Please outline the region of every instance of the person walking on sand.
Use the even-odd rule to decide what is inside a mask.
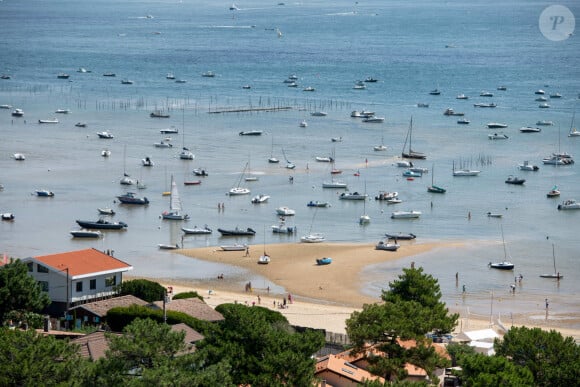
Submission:
[[[246,248],[245,256],[247,257],[250,256],[249,247],[248,245]]]

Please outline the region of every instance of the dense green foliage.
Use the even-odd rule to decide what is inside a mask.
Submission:
[[[578,385],[580,378],[580,346],[575,343],[572,337],[564,338],[559,332],[552,330],[548,332],[538,328],[514,327],[508,331],[502,340],[496,340],[495,345],[496,354],[510,359],[513,364],[519,367],[525,367],[530,370],[534,377],[535,385],[540,386],[567,386]]]
[[[124,281],[115,288],[119,295],[132,295],[148,302],[162,301],[166,294],[166,288],[156,282],[144,279],[136,279],[134,280]]]
[[[158,309],[154,309],[144,306],[133,305],[128,307],[118,307],[110,309],[107,314],[106,318],[109,328],[116,332],[120,332],[124,330],[126,326],[130,324],[137,319],[150,319],[159,323],[164,323],[163,311]],[[174,311],[166,311],[167,324],[171,325],[180,323],[184,323],[202,334],[208,334],[215,328],[213,323],[205,321],[199,320],[185,313]]]
[[[450,332],[456,324],[458,318],[456,314],[449,315],[445,304],[440,301],[441,293],[437,280],[423,272],[422,268],[405,269],[398,279],[389,284],[389,289],[384,291],[381,297],[384,303],[364,305],[362,311],[353,313],[346,323],[349,336],[354,345],[354,352],[363,351],[366,345],[376,344],[378,350],[384,352],[387,356],[374,356],[369,358],[371,372],[384,377],[388,380],[392,378],[400,380],[406,376],[403,365],[408,362],[425,369],[431,377],[436,367],[446,366],[449,362],[439,356],[426,338],[426,334],[431,332],[442,333]],[[399,339],[416,341],[416,347],[407,349],[400,345]]]
[[[289,326],[286,320],[280,313],[260,307],[250,307],[239,304],[224,304],[216,308],[225,318],[216,334],[206,338],[198,347],[198,354],[204,358],[208,364],[217,364],[221,361],[227,361],[232,367],[231,375],[235,385],[270,386],[309,386],[313,380],[314,374],[314,360],[310,357],[324,345],[324,338],[321,332],[307,330],[303,333],[297,333]]]
[[[462,371],[460,375],[464,385],[479,387],[499,386],[514,387],[518,387],[535,386],[534,379],[530,371],[525,367],[516,366],[507,359],[503,357],[493,356],[488,356],[480,354],[475,354],[464,356],[461,361]]]
[[[0,322],[4,323],[5,318],[7,313],[12,311],[27,312],[34,311],[39,312],[51,303],[47,294],[41,291],[33,277],[28,274],[28,268],[27,264],[18,259],[11,259],[10,262],[0,267]]]
[[[23,331],[0,328],[0,386],[32,386],[41,385],[45,386],[68,385],[75,385],[76,381],[82,374],[85,368],[83,359],[79,356],[77,347],[52,337],[45,337],[38,334],[33,330]]]
[[[198,292],[194,291],[189,291],[187,292],[178,293],[171,298],[175,300],[180,299],[197,298],[203,301],[204,299]]]

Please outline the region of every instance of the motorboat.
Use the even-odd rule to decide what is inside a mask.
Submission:
[[[358,192],[354,192],[350,193],[351,192],[344,192],[346,193],[341,193],[339,197],[340,200],[366,200],[368,196],[367,194],[362,194]]]
[[[369,123],[381,123],[385,121],[385,117],[371,116],[370,117],[364,118],[363,118],[362,122]]]
[[[409,169],[410,170],[405,170],[402,174],[403,177],[422,177],[422,172],[413,171]]]
[[[256,204],[264,203],[267,202],[270,197],[269,195],[262,194],[258,194],[251,199],[251,203]]]
[[[212,229],[210,228],[206,225],[205,224],[203,228],[196,226],[192,228],[188,228],[182,227],[181,230],[185,233],[183,234],[192,235],[207,235],[212,233]]]
[[[466,176],[477,176],[482,171],[477,170],[465,169],[459,169],[455,170],[455,168],[452,173],[454,177],[455,176],[461,177]]]
[[[568,158],[560,156],[560,155],[553,154],[551,155],[546,157],[542,159],[543,164],[550,165],[569,165],[574,164],[574,160],[572,158]]]
[[[145,157],[145,158],[141,160],[142,166],[149,167],[150,167],[154,166],[154,162],[149,158],[151,157]]]
[[[102,218],[96,221],[79,220],[75,220],[79,226],[83,228],[90,229],[100,229],[115,230],[119,230],[127,228],[129,226],[124,222],[111,222]]]
[[[59,123],[58,119],[54,118],[50,118],[52,119],[39,119],[38,122],[40,124],[55,124]]]
[[[243,195],[249,194],[251,192],[248,188],[238,187],[232,187],[228,192],[228,193],[230,196]]]
[[[542,96],[539,97],[534,100],[537,102],[544,102],[548,100],[546,97]]]
[[[427,103],[419,103],[418,102],[417,107],[422,108],[429,108],[429,104]]]
[[[312,233],[301,237],[300,240],[303,243],[320,243],[325,241],[325,237],[323,234],[319,233]]]
[[[333,142],[342,142],[342,137],[332,137],[331,140]]]
[[[497,213],[487,212],[487,217],[492,218],[502,218],[503,216],[503,214]]]
[[[386,202],[388,205],[394,204],[397,204],[402,203],[402,200],[398,198],[391,198],[393,199],[387,199]]]
[[[202,168],[197,168],[193,169],[193,174],[196,176],[201,176],[205,177],[209,175],[208,174],[206,170]]]
[[[159,141],[161,142],[154,143],[154,146],[157,148],[170,148],[174,146],[170,143],[163,140]]]
[[[101,151],[101,156],[104,157],[109,157],[111,155],[111,151],[107,149],[105,149]]]
[[[328,265],[332,263],[332,258],[330,257],[325,257],[321,258],[317,258],[316,260],[316,264],[320,266],[323,265]]]
[[[550,126],[554,125],[553,121],[545,120],[540,120],[536,122],[536,125],[543,126]]]
[[[306,87],[302,90],[304,91],[311,92],[315,91],[315,88],[310,86]]]
[[[232,245],[223,245],[219,247],[224,251],[243,251],[247,249],[249,247],[245,244],[236,244]]]
[[[416,239],[416,235],[412,233],[402,233],[400,232],[395,234],[391,233],[387,233],[386,232],[385,237],[389,239],[400,240],[409,240]]]
[[[375,248],[376,250],[393,251],[397,251],[400,246],[400,245],[395,242],[384,241],[380,240],[376,245]]]
[[[218,228],[218,233],[219,231],[222,236],[254,236],[256,233],[256,231],[249,227],[245,229],[239,229],[237,226],[233,229],[228,229]]]
[[[494,103],[476,103],[472,106],[480,108],[494,108],[498,106]]]
[[[466,119],[467,118],[462,118],[457,121],[457,124],[467,125],[470,124],[470,120]]]
[[[512,263],[508,261],[503,261],[501,262],[490,262],[488,265],[490,268],[502,270],[513,270],[515,265]]]
[[[501,85],[497,87],[497,90],[500,91],[506,91],[507,89],[507,87],[503,85]]]
[[[67,79],[71,76],[69,74],[65,73],[59,73],[57,76],[58,79]]]
[[[522,185],[525,183],[526,179],[520,178],[516,176],[512,175],[510,175],[505,181],[506,184],[521,185]]]
[[[173,80],[175,79],[175,75],[172,73],[167,73],[166,78],[166,79]]]
[[[130,192],[125,193],[125,194],[117,196],[117,198],[120,202],[124,204],[139,205],[145,205],[149,204],[149,200],[145,197],[139,197],[134,194],[136,193]]]
[[[177,128],[173,127],[169,127],[171,128],[165,128],[160,130],[160,133],[163,134],[177,134],[179,132]]]
[[[180,248],[178,244],[158,244],[158,248],[160,249],[167,250],[173,250],[178,249]]]
[[[73,237],[78,238],[99,238],[103,236],[103,232],[96,230],[92,230],[83,229],[79,230],[71,230],[70,233]]]
[[[105,208],[99,208],[97,209],[99,214],[104,215],[115,215],[115,211],[112,209],[107,207]]]
[[[184,185],[188,186],[189,185],[200,185],[202,181],[200,180],[185,180],[184,183]]]
[[[122,81],[121,79],[121,84],[128,85],[132,85],[134,82],[132,80],[128,79],[123,79]]]
[[[304,120],[302,120],[299,125],[299,127],[305,128],[308,127],[308,123]]]
[[[207,71],[203,73],[202,72],[202,77],[206,77],[211,78],[215,77],[215,73],[212,71]]]
[[[124,173],[123,177],[120,179],[119,183],[122,185],[133,185],[137,184],[137,180],[132,178],[128,174]]]
[[[562,202],[562,203],[557,206],[558,210],[576,210],[580,209],[580,203],[573,199],[569,199]]]
[[[492,133],[494,134],[489,134],[488,137],[491,140],[500,140],[506,139],[510,138],[506,135],[502,133]]]
[[[368,77],[366,78],[365,78],[364,82],[370,83],[374,83],[378,82],[378,79],[377,79],[373,77]]]
[[[413,219],[418,218],[423,214],[419,211],[411,210],[409,211],[396,211],[392,212],[391,217],[393,219]]]
[[[263,134],[263,131],[259,130],[252,130],[248,131],[240,131],[239,134],[241,136],[259,136]]]
[[[315,159],[318,162],[329,162],[329,163],[334,161],[334,158],[330,156],[316,156]]]
[[[538,171],[539,169],[538,165],[530,164],[529,161],[524,161],[523,163],[518,165],[518,167],[520,170],[527,171]]]
[[[536,93],[534,94],[539,95],[544,95],[545,93],[545,91],[541,89],[538,90],[534,92]]]
[[[544,109],[552,107],[547,103],[544,102],[544,103],[539,104],[538,107]]]
[[[76,71],[79,73],[89,73],[92,71],[85,69],[87,68],[81,67]]]
[[[102,139],[112,139],[115,137],[110,132],[106,131],[101,131],[103,132],[97,132],[98,137]]]
[[[12,109],[12,105],[6,104],[0,104],[0,109]]]
[[[460,94],[456,96],[456,99],[463,100],[467,100],[469,97],[464,94]]]
[[[488,129],[503,129],[508,127],[508,125],[503,123],[491,122],[486,125]]]
[[[494,95],[493,93],[486,91],[482,91],[480,94],[481,97],[493,97]]]
[[[461,112],[455,112],[454,109],[450,108],[447,108],[444,112],[443,114],[447,116],[464,116],[465,114]]]
[[[14,117],[22,117],[24,114],[23,110],[19,108],[17,108],[13,110],[11,114]]]
[[[15,217],[13,213],[2,213],[0,216],[0,218],[4,221],[11,221],[15,219]]]
[[[322,207],[322,208],[331,206],[329,202],[313,201],[309,201],[307,204],[308,207]]]
[[[441,93],[442,92],[438,89],[434,89],[430,91],[429,94],[432,95],[440,95]]]
[[[60,114],[66,114],[70,113],[70,110],[68,109],[57,109],[55,112],[55,113]]]
[[[315,112],[310,112],[311,116],[322,117],[327,116],[327,113],[322,111],[317,111]]]
[[[398,192],[389,192],[381,191],[376,197],[375,195],[375,200],[383,201],[384,200],[390,200],[398,197]]]
[[[541,128],[525,126],[519,129],[521,133],[537,133],[541,132]]]
[[[77,122],[75,125],[75,127],[78,127],[83,128],[87,127],[87,124],[83,122]]]
[[[356,83],[353,87],[354,90],[364,90],[366,89],[366,85],[363,83]]]
[[[405,160],[399,160],[401,161],[398,161],[394,164],[398,167],[407,168],[413,167],[413,163],[409,161]]]
[[[374,151],[386,151],[387,149],[387,147],[383,144],[375,146],[373,148]]]
[[[356,110],[352,111],[350,116],[353,118],[360,118],[361,116],[360,112]]]
[[[15,153],[14,155],[13,153],[13,158],[18,161],[24,161],[25,159],[25,155],[21,153]]]
[[[108,77],[116,77],[116,74],[111,72],[106,72],[108,73],[103,73],[103,76]]]
[[[54,193],[51,191],[45,189],[35,190],[37,196],[42,197],[54,197]]]
[[[150,115],[151,118],[170,118],[170,116],[168,113],[164,113],[164,112],[160,110],[156,110],[150,113]]]
[[[295,214],[295,210],[292,209],[285,206],[281,206],[276,209],[276,213],[279,215],[284,216],[294,216]]]
[[[549,95],[551,99],[557,99],[562,98],[562,95],[559,93],[552,93]]]
[[[271,228],[273,233],[290,234],[294,234],[297,230],[296,226],[287,226],[284,221],[279,221],[281,222],[277,225],[272,225]]]

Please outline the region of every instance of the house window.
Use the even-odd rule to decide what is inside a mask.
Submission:
[[[105,286],[109,287],[111,286],[115,286],[116,284],[116,276],[115,275],[105,278]]]
[[[90,282],[90,290],[95,290],[96,288],[96,279],[91,279]]]
[[[38,264],[37,265],[37,272],[42,273],[47,273],[49,272],[48,268],[42,265]]]
[[[76,284],[76,291],[78,292],[82,292],[83,290],[83,282],[81,281],[77,281]]]
[[[33,262],[28,262],[27,264],[28,270],[29,272],[33,272]]]
[[[49,290],[49,285],[48,281],[38,281],[38,284],[41,290],[41,291],[46,292],[50,291]]]

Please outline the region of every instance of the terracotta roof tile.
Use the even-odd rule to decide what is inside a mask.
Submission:
[[[110,271],[131,270],[133,267],[127,263],[120,260],[95,249],[88,249],[68,252],[42,256],[34,257],[36,261],[43,263],[43,264],[56,270],[63,270],[68,267],[70,276],[79,276]]]
[[[326,372],[331,372],[339,375],[343,377],[360,383],[366,380],[377,380],[384,384],[385,380],[382,378],[372,374],[367,371],[352,364],[341,358],[331,354],[323,358],[316,364],[315,373],[316,376],[320,376],[319,374]]]

